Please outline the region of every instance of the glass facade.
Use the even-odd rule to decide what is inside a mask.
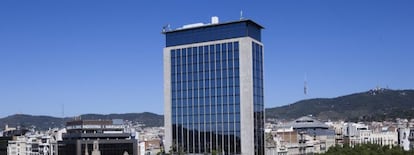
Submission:
[[[197,153],[225,152],[227,154],[241,154],[240,115],[240,97],[239,48],[239,42],[229,42],[199,46],[180,48],[170,50],[171,68],[171,103],[172,137],[172,148],[174,152]],[[259,91],[256,95],[260,96],[254,104],[263,105],[263,91]],[[263,118],[263,108],[259,108],[257,116]],[[258,119],[258,126],[264,127],[259,124],[263,121]],[[262,83],[257,87],[262,89]],[[259,79],[263,77],[259,75]],[[264,143],[258,142],[262,145]]]
[[[186,29],[182,29],[170,32],[165,32],[166,36],[166,47],[181,45],[205,42],[217,40],[221,40],[233,38],[245,37],[247,36],[253,38],[258,41],[261,41],[261,29],[260,31],[261,26],[254,22],[250,20],[239,20],[241,21],[227,23],[207,25],[200,28]]]
[[[164,50],[164,81],[165,103],[165,148],[167,152],[171,151],[176,153],[193,154],[202,154],[223,153],[227,155],[240,154],[247,154],[264,155],[264,112],[263,89],[263,46],[261,42],[261,31],[263,27],[251,20],[238,20],[231,22],[212,24],[207,24],[202,26],[185,28],[163,32],[166,37],[166,46]]]
[[[263,71],[263,47],[259,44],[252,42],[253,66],[253,93],[254,115],[254,132],[255,154],[258,154],[263,155],[264,153],[264,100]]]

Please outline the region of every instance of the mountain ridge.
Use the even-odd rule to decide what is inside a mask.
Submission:
[[[29,128],[36,127],[37,129],[44,130],[50,128],[63,127],[65,122],[73,119],[75,117],[58,117],[42,115],[17,114],[16,114],[8,116],[0,119],[0,128],[3,128],[6,124],[12,127],[17,127],[17,126]],[[114,114],[83,114],[77,117],[84,119],[121,119],[144,124],[149,127],[163,126],[163,119],[164,121],[163,115],[159,115],[154,113],[146,112],[141,113],[136,113]]]
[[[278,107],[270,108],[266,108],[265,114],[267,119],[292,120],[302,116],[311,115],[321,120],[327,121],[327,120],[362,121],[380,121],[398,118],[414,118],[414,90],[412,89],[401,90],[381,89],[376,89],[332,98],[316,98],[303,100],[290,104]],[[56,127],[63,127],[64,122],[71,120],[74,117],[65,117],[65,118],[41,115],[14,114],[0,119],[0,128],[3,128],[7,124],[13,127],[19,126],[24,127],[29,127],[36,126],[37,129],[46,129]],[[109,114],[84,114],[79,116],[83,119],[122,119],[134,122],[139,122],[149,127],[163,126],[165,116],[149,112],[143,112],[141,113]]]
[[[373,90],[362,92],[331,98],[318,98],[303,100],[287,105],[266,109],[266,118],[281,119],[294,119],[300,117],[300,116],[311,115],[322,120],[334,120],[357,121],[375,121],[373,120],[382,121],[388,119],[394,119],[399,117],[406,118],[414,118],[414,90],[410,89],[404,90],[378,89],[373,89]]]

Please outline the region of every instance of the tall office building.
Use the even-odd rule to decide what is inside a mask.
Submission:
[[[182,152],[190,154],[200,154],[218,152],[227,154],[264,155],[264,112],[263,89],[263,45],[261,41],[261,32],[262,26],[251,20],[241,20],[223,23],[219,23],[217,17],[213,17],[210,24],[197,23],[184,26],[175,30],[163,30],[166,37],[166,46],[164,50],[164,73],[165,121],[165,148],[167,152]]]

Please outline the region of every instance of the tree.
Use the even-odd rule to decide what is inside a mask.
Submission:
[[[329,148],[329,149],[326,153],[320,154],[323,155],[413,155],[414,151],[413,150],[409,151],[405,151],[401,148],[399,147],[387,146],[383,146],[376,144],[359,144],[361,145],[356,145],[353,147],[347,146],[349,145],[339,146],[339,145]]]

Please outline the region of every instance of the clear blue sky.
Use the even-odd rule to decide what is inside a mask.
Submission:
[[[414,1],[410,0],[288,0],[284,1],[274,0],[264,2],[252,1],[179,1],[85,0],[26,0],[1,0],[0,5],[0,117],[18,113],[41,115],[62,116],[62,104],[65,108],[65,116],[71,116],[87,113],[104,113],[153,112],[163,114],[163,85],[162,50],[165,45],[164,36],[160,33],[163,26],[169,23],[174,28],[187,24],[199,22],[208,23],[211,16],[219,16],[221,21],[238,20],[242,9],[244,18],[253,19],[265,27],[262,33],[265,50],[265,107],[272,107],[284,105],[308,98],[325,97],[334,97],[367,90],[379,86],[395,89],[414,89]],[[308,80],[308,96],[303,95],[303,86],[305,73]]]

